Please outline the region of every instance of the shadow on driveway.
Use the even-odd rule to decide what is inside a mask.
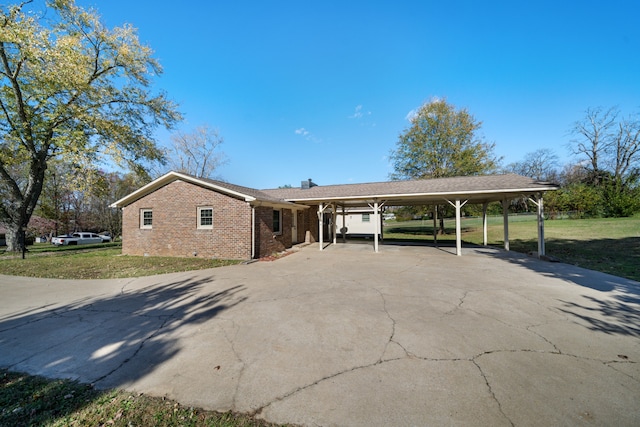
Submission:
[[[84,382],[96,383],[106,378],[126,364],[140,351],[144,351],[146,364],[138,367],[128,380],[135,380],[146,376],[162,363],[176,356],[182,349],[178,344],[176,330],[187,324],[197,325],[217,316],[222,312],[246,300],[242,294],[244,286],[233,286],[218,292],[208,294],[203,289],[204,284],[214,281],[212,277],[197,278],[192,277],[164,284],[155,283],[140,289],[94,298],[85,297],[64,305],[45,305],[0,318],[0,366],[50,377],[74,378]]]
[[[581,304],[571,301],[561,301],[564,305],[561,311],[578,318],[587,323],[592,330],[604,332],[608,334],[619,334],[640,337],[640,283],[632,280],[563,263],[555,263],[543,261],[517,253],[478,248],[476,252],[489,256],[502,259],[510,263],[519,265],[547,277],[560,279],[597,292],[599,293],[586,293],[582,295],[589,303]]]

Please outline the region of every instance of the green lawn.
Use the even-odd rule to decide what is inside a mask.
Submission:
[[[560,259],[568,263],[640,281],[640,214],[630,218],[582,219],[545,220],[546,254]],[[509,231],[510,249],[525,253],[537,250],[537,219],[535,215],[519,215],[509,217]],[[386,222],[383,237],[387,239],[433,241],[432,221]],[[461,223],[462,238],[465,243],[482,244],[482,223],[480,218],[464,218]],[[488,217],[488,244],[503,247],[503,217]],[[438,236],[438,242],[455,243],[455,220],[449,219],[444,222],[447,234]]]
[[[70,279],[102,279],[136,277],[225,266],[239,263],[240,261],[197,258],[153,257],[131,256],[121,255],[120,243],[110,244],[54,247],[48,244],[37,244],[30,248],[24,260],[19,257],[15,257],[0,259],[0,273],[10,275],[33,277]]]
[[[53,427],[74,426],[200,426],[241,427],[274,425],[248,415],[228,413],[221,413],[183,406],[173,401],[141,394],[115,390],[98,391],[88,385],[69,380],[48,379],[0,369],[0,426],[49,426]]]

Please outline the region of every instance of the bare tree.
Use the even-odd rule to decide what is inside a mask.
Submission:
[[[637,114],[620,120],[617,124],[617,130],[613,137],[613,142],[608,146],[609,162],[608,166],[614,174],[614,177],[623,181],[635,179],[639,173],[640,163],[640,120]]]
[[[582,120],[575,122],[571,132],[574,136],[569,145],[570,151],[575,155],[586,158],[591,176],[591,180],[594,185],[599,185],[603,178],[602,174],[606,171],[608,165],[619,163],[615,160],[616,155],[612,153],[617,140],[621,144],[625,144],[623,122],[618,121],[619,110],[614,107],[605,110],[601,107],[587,109]],[[617,151],[624,152],[622,147]]]
[[[531,153],[527,153],[522,161],[509,164],[506,168],[509,171],[541,181],[556,181],[558,177],[558,169],[559,165],[558,161],[558,157],[552,149],[539,149]]]
[[[195,128],[191,133],[185,133],[179,132],[172,135],[171,138],[173,146],[166,155],[169,168],[173,170],[190,174],[199,177],[212,178],[217,169],[227,162],[225,154],[220,151],[220,146],[224,141],[217,129],[212,129],[206,125]]]

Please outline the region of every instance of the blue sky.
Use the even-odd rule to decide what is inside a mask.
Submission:
[[[78,0],[79,5],[95,7],[109,26],[131,23],[138,29],[140,39],[153,48],[165,71],[155,84],[178,102],[186,120],[179,128],[187,132],[203,123],[218,129],[225,141],[222,147],[230,162],[219,170],[220,177],[232,183],[257,188],[271,188],[311,178],[319,184],[385,181],[392,170],[387,158],[401,132],[409,125],[407,114],[434,97],[444,98],[459,108],[465,108],[483,123],[482,135],[496,146],[496,153],[507,163],[521,160],[525,154],[540,148],[552,148],[564,163],[571,160],[566,146],[572,123],[582,118],[587,107],[617,106],[626,114],[640,112],[640,2],[635,0],[579,1],[358,1],[162,1]],[[158,131],[158,142],[168,144],[169,134]]]

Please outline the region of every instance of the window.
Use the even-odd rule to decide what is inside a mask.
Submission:
[[[370,214],[368,213],[363,213],[362,216],[362,222],[370,222]]]
[[[213,229],[213,209],[210,207],[198,207],[198,221],[197,228],[202,229]]]
[[[141,209],[140,212],[140,228],[145,229],[151,229],[153,220],[152,209]]]
[[[281,234],[282,232],[282,211],[280,210],[273,210],[273,232],[276,234]]]

